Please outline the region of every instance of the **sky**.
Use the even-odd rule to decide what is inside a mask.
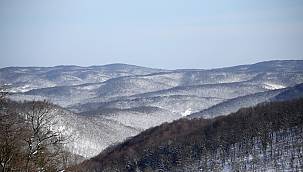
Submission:
[[[271,60],[294,59],[303,59],[303,0],[184,0],[64,0],[0,0],[0,67],[15,66],[44,66],[67,65],[78,65],[82,66],[99,65],[114,63],[124,63],[150,67],[170,69],[191,68],[213,68]]]

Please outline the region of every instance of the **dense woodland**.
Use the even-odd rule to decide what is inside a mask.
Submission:
[[[120,144],[110,147],[97,156],[69,169],[71,171],[179,171],[220,171],[224,170],[233,171],[258,171],[266,169],[298,171],[303,169],[303,99],[291,100],[293,101],[264,103],[260,104],[255,107],[240,109],[238,112],[225,116],[218,117],[214,119],[181,119],[171,123],[165,123],[157,127],[151,128],[132,138]]]

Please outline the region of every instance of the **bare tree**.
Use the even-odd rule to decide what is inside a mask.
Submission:
[[[46,101],[41,102],[33,101],[25,104],[25,119],[27,126],[25,133],[26,151],[26,171],[31,171],[35,170],[44,171],[45,169],[49,169],[56,168],[58,157],[62,151],[62,146],[64,143],[65,139],[63,136],[62,132],[55,127],[58,121],[57,114],[53,110],[53,105]]]
[[[19,103],[11,101],[7,97],[8,93],[4,86],[0,86],[0,172],[15,171],[56,171],[64,166],[62,159],[67,153],[62,149],[68,138],[67,136],[63,136],[64,131],[57,122],[59,121],[59,111],[57,111],[55,106],[46,101],[35,101]]]

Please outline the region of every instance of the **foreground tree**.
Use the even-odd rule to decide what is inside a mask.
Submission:
[[[55,127],[58,121],[57,114],[52,110],[54,109],[53,105],[46,101],[40,102],[33,101],[25,104],[26,113],[25,115],[26,127],[25,131],[26,152],[26,171],[30,171],[35,170],[43,171],[46,169],[51,170],[55,170],[57,167],[59,157],[61,154],[63,145],[66,139],[63,136],[62,131]]]
[[[1,87],[0,94],[0,172],[13,171],[57,171],[63,168],[62,158],[66,153],[62,149],[68,138],[61,133],[65,132],[57,125],[58,120],[60,119],[57,111],[54,105],[46,101],[41,102],[35,101],[20,103],[13,102],[6,98],[8,94],[3,87]]]

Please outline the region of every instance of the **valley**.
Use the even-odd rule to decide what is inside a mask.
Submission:
[[[224,68],[212,69],[190,69],[174,70],[156,69],[124,64],[113,64],[109,65],[84,67],[76,66],[32,67],[12,67],[0,69],[0,81],[8,93],[9,99],[17,102],[30,101],[47,101],[52,103],[56,108],[51,112],[57,114],[58,122],[54,124],[55,130],[63,130],[64,135],[71,136],[69,141],[64,145],[64,149],[79,158],[78,162],[97,156],[103,151],[112,146],[128,140],[141,133],[150,130],[150,128],[181,120],[210,120],[236,112],[242,108],[252,107],[260,103],[269,102],[286,101],[302,97],[303,93],[303,60],[286,60],[284,61],[270,61]],[[197,161],[192,163],[202,163]]]
[[[191,118],[196,117],[211,118],[221,115],[226,115],[243,107],[249,107],[265,101],[269,101],[280,93],[293,86],[303,83],[303,61],[270,61],[255,64],[207,70],[172,70],[154,69],[130,65],[120,64],[87,67],[71,66],[61,66],[42,68],[37,67],[23,68],[5,68],[0,70],[0,81],[7,86],[12,100],[20,101],[27,100],[47,100],[62,107],[68,111],[69,115],[62,115],[62,121],[66,121],[70,129],[78,134],[80,139],[75,139],[73,143],[66,146],[75,153],[88,158],[93,157],[110,145],[120,142],[127,138],[138,134],[148,128],[185,117]],[[303,91],[301,86],[299,92]]]

